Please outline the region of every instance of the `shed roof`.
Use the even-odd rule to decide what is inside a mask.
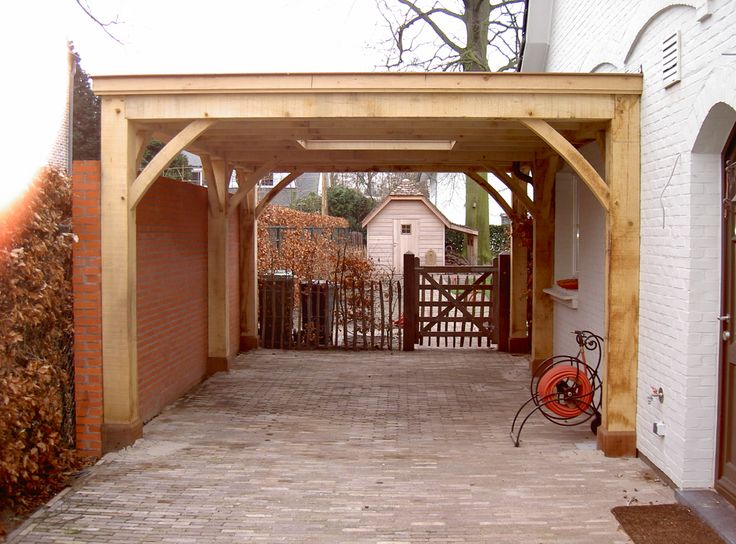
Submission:
[[[397,194],[393,192],[378,206],[367,215],[361,223],[364,228],[384,210],[390,202],[407,201],[421,202],[443,223],[445,227],[463,233],[478,236],[477,230],[450,222],[444,214],[425,197],[419,193],[414,188],[415,194]],[[397,189],[408,191],[412,191],[412,186],[410,182],[405,184],[402,182]],[[409,180],[402,180],[407,182]]]

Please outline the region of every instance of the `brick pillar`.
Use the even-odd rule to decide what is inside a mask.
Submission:
[[[101,303],[101,235],[100,212],[100,161],[74,161],[72,171],[72,217],[73,231],[79,239],[73,246],[73,303],[75,338],[74,343],[76,430],[76,448],[83,455],[98,456],[102,453],[103,393],[102,378]]]

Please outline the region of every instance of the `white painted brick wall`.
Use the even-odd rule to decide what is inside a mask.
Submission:
[[[713,484],[715,451],[719,330],[716,318],[720,309],[720,151],[714,143],[711,155],[691,154],[692,144],[708,109],[720,99],[736,109],[733,77],[717,77],[716,68],[734,69],[736,57],[722,54],[736,51],[736,1],[714,0],[707,3],[712,16],[698,20],[706,1],[676,2],[661,0],[556,0],[547,71],[600,71],[643,72],[645,89],[642,98],[641,286],[639,360],[638,448],[681,487],[707,487]],[[660,48],[663,38],[678,29],[682,37],[682,81],[667,90],[662,85]],[[555,349],[566,347],[562,338],[572,323],[584,319],[570,316],[576,311],[556,308]],[[592,261],[606,239],[602,230],[589,235],[581,232],[583,238],[597,241],[581,248],[581,262]],[[646,403],[650,386],[664,387],[665,403]],[[664,439],[651,433],[654,420],[666,421],[668,429]],[[593,299],[585,313],[602,316],[602,297]],[[591,294],[581,291],[579,316]]]

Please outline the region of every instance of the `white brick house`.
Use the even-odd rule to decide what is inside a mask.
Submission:
[[[719,430],[722,391],[720,381],[721,355],[731,342],[721,340],[722,331],[731,332],[732,323],[721,324],[723,279],[733,272],[722,272],[723,165],[721,156],[736,122],[736,3],[732,0],[669,1],[665,0],[529,0],[526,46],[521,71],[578,72],[643,72],[644,84],[641,106],[641,260],[639,321],[637,449],[682,488],[718,488],[733,500],[728,482],[721,479],[727,458],[718,452],[721,433],[733,443],[733,431]],[[567,167],[558,174],[556,196],[555,278],[579,276],[578,309],[561,300],[555,304],[555,353],[575,353],[569,331],[581,327],[604,332],[604,284],[605,214],[587,188]],[[591,143],[581,151],[604,175],[599,146]],[[664,402],[650,398],[652,386],[664,390]],[[653,433],[654,422],[666,423],[664,437]]]

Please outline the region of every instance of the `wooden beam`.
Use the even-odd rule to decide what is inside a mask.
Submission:
[[[255,210],[255,218],[258,219],[263,212],[265,208],[280,192],[282,190],[303,173],[299,171],[297,171],[289,174],[270,190],[258,204]]]
[[[273,171],[274,162],[269,162],[258,167],[252,172],[246,176],[239,186],[238,190],[230,197],[228,209],[228,213],[232,213],[246,196],[251,189],[255,187],[258,182],[267,174]]]
[[[588,187],[604,209],[608,212],[609,206],[609,188],[594,168],[570,142],[543,119],[526,119],[519,121],[536,134],[558,153]]]
[[[555,94],[554,101],[542,91],[520,97],[515,93],[457,93],[444,89],[438,93],[362,92],[337,92],[333,94],[311,93],[284,93],[274,90],[270,92],[237,94],[224,93],[201,95],[185,94],[155,97],[156,101],[153,105],[150,96],[127,96],[130,102],[129,119],[139,121],[165,119],[189,119],[206,118],[229,119],[268,119],[301,118],[352,119],[406,117],[414,119],[436,118],[447,119],[477,118],[484,119],[570,119],[596,121],[609,120],[613,114],[613,99],[606,94],[586,95],[579,93]]]
[[[530,199],[527,193],[527,188],[525,183],[510,175],[497,165],[490,163],[487,165],[488,171],[492,173],[509,188],[514,196],[520,200],[532,217],[536,217],[538,213],[538,208],[534,201]]]
[[[336,74],[314,73],[292,74],[243,74],[94,76],[94,92],[98,95],[176,95],[189,94],[194,96],[227,93],[257,94],[268,92],[275,94],[328,94],[360,92],[374,94],[386,93],[395,94],[419,93],[423,94],[446,93],[456,95],[481,93],[486,95],[499,94],[533,95],[538,94],[584,95],[641,94],[643,83],[642,74],[631,74],[509,73],[403,73],[387,72],[383,73],[342,73]]]
[[[129,205],[131,209],[135,208],[148,190],[163,171],[181,150],[194,140],[211,126],[217,122],[212,119],[197,119],[189,124],[163,147],[156,156],[152,159],[135,180],[130,188]]]
[[[638,97],[618,96],[616,100],[616,116],[612,121],[606,135],[606,177],[609,182],[611,204],[607,219],[605,286],[606,361],[602,395],[603,401],[602,424],[598,431],[598,444],[607,456],[636,456],[637,373],[639,322],[640,222],[640,105]]]
[[[472,179],[491,196],[498,205],[503,209],[507,216],[511,219],[515,218],[516,214],[512,208],[499,192],[485,179],[477,172],[466,170],[464,174]]]
[[[102,99],[101,124],[101,237],[102,353],[103,409],[102,446],[103,453],[127,446],[141,436],[142,426],[139,414],[138,391],[136,293],[137,266],[136,261],[136,211],[128,206],[130,184],[135,178],[139,142],[130,123],[126,120],[124,99]]]

